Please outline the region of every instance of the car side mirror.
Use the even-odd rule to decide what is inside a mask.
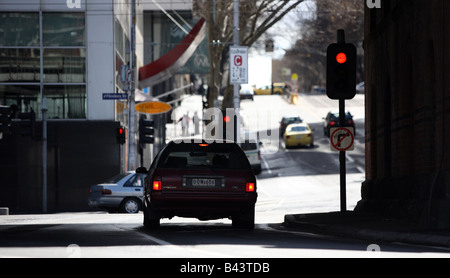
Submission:
[[[136,173],[141,174],[148,174],[148,170],[144,167],[138,167],[135,171]]]

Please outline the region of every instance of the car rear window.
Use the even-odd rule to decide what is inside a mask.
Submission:
[[[293,127],[292,128],[291,126],[290,131],[294,131],[299,132],[308,131],[308,128],[304,126],[295,126]]]
[[[240,146],[241,146],[241,147],[244,151],[251,150],[256,150],[257,148],[257,143],[253,142],[245,141],[246,142],[242,142]]]
[[[106,181],[105,182],[105,183],[109,183],[113,184],[117,183],[122,179],[131,173],[129,173],[124,172],[126,173],[122,173],[114,176],[110,178]]]
[[[211,167],[217,169],[245,169],[250,167],[248,160],[244,153],[239,148],[236,144],[228,143],[215,143],[209,144],[187,143],[181,143],[177,144],[174,144],[168,148],[164,156],[161,158],[158,166],[162,168],[188,168]]]

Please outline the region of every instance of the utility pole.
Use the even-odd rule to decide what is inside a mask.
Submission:
[[[136,76],[135,67],[135,31],[136,17],[135,4],[135,0],[131,0],[130,12],[130,42],[129,49],[130,53],[129,60],[129,68],[130,74],[128,87],[130,91],[129,107],[128,142],[129,151],[128,154],[128,170],[134,170],[136,167],[136,160],[135,125],[135,74]]]
[[[234,141],[239,144],[240,142],[240,107],[239,84],[234,84],[233,86],[234,92],[233,96],[234,104],[235,115],[236,119],[234,127]],[[233,0],[234,11],[233,24],[234,25],[233,32],[233,45],[235,46],[239,46],[239,0]]]

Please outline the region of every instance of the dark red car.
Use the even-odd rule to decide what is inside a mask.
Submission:
[[[142,167],[137,169],[137,173],[149,173],[144,183],[144,199],[143,203],[144,221],[144,226],[151,228],[159,227],[161,218],[171,218],[175,216],[197,218],[201,220],[208,220],[224,218],[230,218],[234,227],[253,229],[254,225],[255,204],[257,199],[256,184],[256,179],[246,155],[237,144],[227,141],[215,140],[211,142],[199,139],[189,139],[189,141],[177,142],[172,141],[157,155],[149,170]]]

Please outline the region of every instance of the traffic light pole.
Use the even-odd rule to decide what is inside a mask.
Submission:
[[[240,105],[239,84],[234,84],[233,87],[233,97],[234,107],[236,118],[235,116],[236,120],[234,126],[234,141],[239,144],[240,140],[239,128],[240,126]],[[239,46],[239,0],[234,0],[233,4],[234,12],[233,23],[234,27],[233,34],[233,42],[234,46]]]
[[[339,151],[340,171],[340,211],[344,213],[347,209],[346,201],[346,152],[344,151]],[[340,97],[339,102],[339,126],[344,128],[345,124],[345,99]],[[344,30],[337,30],[337,44],[345,44],[345,35]]]
[[[341,212],[345,212],[347,207],[346,202],[346,152],[344,151],[340,151],[339,153],[340,169],[340,208]],[[345,126],[345,99],[339,99],[339,126],[341,127]]]
[[[128,85],[130,92],[130,97],[129,101],[130,105],[129,108],[128,145],[129,149],[128,154],[128,170],[134,170],[136,167],[136,157],[135,126],[135,119],[136,115],[135,106],[135,74],[136,74],[134,65],[135,63],[134,59],[135,57],[135,23],[136,17],[135,4],[135,0],[131,0],[131,4],[130,7],[131,11],[130,24],[130,54],[129,69],[131,73]]]

